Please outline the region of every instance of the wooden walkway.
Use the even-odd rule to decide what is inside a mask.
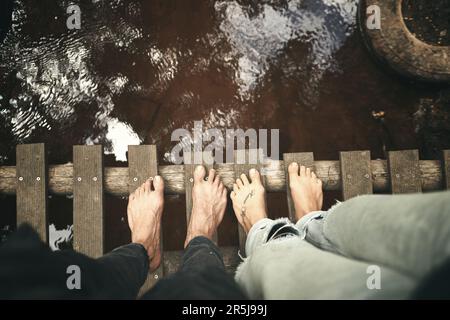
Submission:
[[[73,146],[73,164],[47,166],[45,144],[17,145],[16,166],[0,166],[0,194],[17,194],[17,224],[28,222],[37,230],[43,240],[48,242],[48,215],[47,204],[48,194],[73,195],[74,249],[93,257],[100,257],[104,252],[105,245],[104,226],[104,194],[108,193],[119,196],[127,195],[148,178],[160,174],[165,181],[165,194],[186,194],[186,212],[188,219],[192,206],[191,198],[194,164],[158,166],[156,145],[128,146],[128,167],[103,167],[103,146]],[[236,151],[234,163],[209,165],[216,169],[227,188],[231,189],[236,177],[254,167],[265,170],[264,182],[267,192],[286,192],[290,218],[294,216],[287,178],[287,166],[294,161],[314,169],[319,178],[323,181],[324,190],[341,190],[344,200],[360,195],[378,192],[398,194],[450,189],[450,150],[443,151],[441,160],[419,160],[418,150],[390,151],[387,160],[371,160],[370,151],[360,151],[340,152],[340,161],[315,161],[312,153],[295,153],[283,154],[283,161],[272,161],[267,164],[249,165],[236,163],[237,155],[241,152],[248,158],[248,151]],[[163,276],[176,271],[180,263],[182,252],[163,251],[163,262],[158,270],[150,275],[143,288],[147,289]],[[222,247],[226,267],[232,272],[239,261],[236,247]],[[241,252],[244,251],[245,235],[239,227],[239,241]]]

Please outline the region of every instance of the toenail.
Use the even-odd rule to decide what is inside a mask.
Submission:
[[[157,176],[154,178],[156,179],[154,180],[159,182],[161,178],[159,177],[161,176]]]
[[[252,175],[256,173],[256,171],[253,167],[251,170],[250,168],[250,174],[252,174]]]
[[[152,181],[153,181],[153,177],[150,177],[149,180]]]
[[[294,162],[291,164],[294,166],[298,166],[298,163]]]

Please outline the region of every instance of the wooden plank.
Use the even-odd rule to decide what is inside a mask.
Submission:
[[[61,195],[73,195],[73,164],[62,164],[62,165],[48,165],[48,190],[50,194]],[[117,196],[129,196],[129,167],[106,167],[104,174],[104,189],[106,193]],[[322,181],[324,191],[337,191],[342,190],[340,161],[332,160],[320,160],[315,162],[315,172]],[[419,164],[420,168],[423,191],[435,191],[442,190],[444,185],[442,159],[437,160],[420,160]],[[158,170],[165,182],[165,195],[180,195],[185,194],[184,165],[165,165],[158,166]],[[271,161],[270,166],[266,166],[266,192],[286,192],[285,170],[284,161]],[[377,193],[390,192],[390,181],[387,160],[376,159],[371,161],[373,189]],[[0,166],[0,194],[15,195],[17,187],[16,166]],[[216,164],[215,169],[228,189],[232,188],[234,176],[234,163]]]
[[[128,148],[129,180],[129,193],[132,193],[148,179],[153,178],[158,175],[157,150],[155,145],[130,145]],[[140,296],[152,288],[158,280],[162,278],[164,273],[163,266],[163,258],[164,260],[163,248],[162,227],[161,230],[161,239],[160,243],[162,256],[161,257],[161,265],[154,272],[150,272],[144,284],[141,288],[139,295]]]
[[[443,163],[444,171],[443,169],[444,177],[444,185],[446,189],[450,189],[450,150],[444,150],[443,153]]]
[[[291,163],[296,162],[301,166],[304,166],[311,169],[311,170],[315,171],[314,160],[314,156],[312,152],[308,152],[304,153],[287,153],[283,154],[284,164],[284,170],[286,185],[286,193],[287,197],[289,218],[295,222],[296,220],[295,209],[291,194],[289,183],[289,177],[288,168]]]
[[[419,155],[418,150],[405,150],[403,151],[392,151],[388,153],[388,164],[390,175],[391,192],[394,194],[411,193],[417,193],[422,191],[421,184],[421,180],[419,164]]]
[[[371,171],[371,166],[370,151],[353,151],[349,152],[340,152],[340,158],[342,182],[342,189],[343,199],[346,200],[360,195],[371,194],[373,193],[373,189]]]
[[[193,177],[195,168],[196,168],[195,159],[202,159],[201,162],[206,170],[206,175],[208,175],[210,169],[214,169],[214,164],[212,163],[208,164],[209,161],[206,159],[212,159],[212,152],[200,152],[196,151],[198,152],[183,153],[184,161],[184,178],[185,184],[186,218],[186,223],[189,225],[191,215],[192,211],[192,190],[194,183]],[[214,234],[212,239],[214,243],[218,244],[218,237],[217,232]]]
[[[17,187],[17,195],[16,199],[17,207],[17,226],[23,223],[28,223],[37,231],[40,237],[44,242],[48,243],[49,238],[48,231],[47,191],[47,169],[45,144],[29,144],[27,145],[19,145],[16,147]]]
[[[249,170],[253,168],[257,169],[261,174],[261,180],[264,186],[266,185],[266,177],[263,171],[263,164],[259,155],[262,153],[262,149],[252,150],[244,149],[234,150],[234,181],[242,175],[240,174],[245,174],[249,177]],[[239,244],[239,249],[242,256],[245,256],[245,244],[247,235],[242,227],[238,222]],[[256,157],[254,156],[256,153]]]
[[[100,145],[93,145],[89,146],[73,146],[73,152],[74,174],[73,207],[74,249],[82,253],[95,258],[102,256],[104,252],[104,223],[103,200],[103,147]]]

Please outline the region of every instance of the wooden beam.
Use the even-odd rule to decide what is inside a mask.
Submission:
[[[419,158],[418,150],[405,150],[403,151],[392,151],[388,153],[388,161],[390,176],[391,191],[393,194],[412,193],[417,193],[422,191],[420,175]]]
[[[349,152],[340,152],[342,187],[343,199],[346,200],[355,197],[359,195],[372,194],[373,192],[372,180],[370,164],[371,162],[370,155],[370,151],[353,151]]]
[[[184,178],[185,184],[186,218],[186,222],[188,226],[189,224],[192,211],[192,190],[194,183],[194,171],[197,165],[195,162],[196,159],[201,159],[201,164],[205,167],[206,171],[206,176],[208,176],[210,169],[214,169],[214,164],[212,163],[208,164],[212,158],[212,152],[203,152],[199,152],[197,153],[193,152],[183,153],[184,161]],[[217,244],[218,240],[217,231],[213,236],[213,242]]]
[[[132,193],[148,179],[152,179],[158,174],[157,155],[157,150],[155,145],[131,145],[128,147],[129,179],[129,193]],[[154,286],[157,281],[163,277],[163,262],[160,266],[155,272],[150,272],[143,286],[142,286],[139,294],[140,296],[145,293]],[[162,262],[164,259],[163,249],[162,228],[161,229],[161,241],[160,243],[162,256],[161,258]]]
[[[266,185],[266,173],[263,167],[261,158],[262,154],[262,149],[254,149],[250,150],[246,149],[241,149],[239,150],[235,150],[234,155],[234,171],[235,175],[234,178],[234,182],[238,178],[243,174],[249,176],[249,170],[253,168],[257,169],[261,175],[261,180],[264,186]],[[239,244],[239,248],[240,252],[244,257],[245,253],[245,245],[247,236],[244,230],[238,222]]]
[[[17,183],[17,195],[16,199],[17,207],[17,226],[23,223],[28,223],[36,230],[43,241],[47,243],[49,239],[48,230],[47,192],[47,173],[46,152],[44,144],[28,144],[26,145],[18,145],[16,149]]]
[[[48,175],[48,190],[50,194],[63,195],[71,195],[73,191],[73,165],[68,163],[63,165],[49,165]],[[125,167],[106,167],[104,171],[104,184],[105,192],[117,196],[129,196],[129,169]],[[434,191],[441,190],[444,184],[442,160],[421,160],[419,164],[423,191]],[[338,191],[342,189],[340,161],[327,160],[323,161],[315,161],[315,172],[322,181],[324,191]],[[185,194],[184,165],[179,165],[158,166],[159,173],[165,181],[165,194]],[[270,164],[265,165],[266,177],[266,192],[286,192],[286,186],[284,161],[270,161]],[[374,193],[390,192],[390,181],[387,160],[371,160],[372,181]],[[12,195],[16,193],[17,180],[16,167],[12,166],[0,166],[0,193]],[[215,169],[222,179],[226,187],[231,190],[234,179],[234,164],[215,164]]]
[[[88,146],[73,146],[74,177],[73,218],[74,249],[82,253],[94,258],[102,256],[104,252],[104,239],[103,184],[103,147],[100,145],[92,145]]]
[[[291,163],[296,162],[301,166],[305,166],[315,172],[314,160],[314,156],[312,152],[308,152],[304,153],[287,153],[283,154],[284,166],[284,170],[286,185],[286,192],[288,205],[289,217],[291,221],[296,221],[295,209],[291,194],[289,183],[289,177],[288,168]]]
[[[450,150],[444,150],[443,153],[443,166],[444,182],[444,186],[448,191],[450,188]]]

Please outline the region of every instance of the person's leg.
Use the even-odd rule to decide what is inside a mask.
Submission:
[[[368,263],[350,259],[327,251],[321,250],[299,238],[285,238],[287,239],[272,240],[255,250],[239,267],[236,273],[236,280],[244,292],[252,299],[405,299],[409,297],[416,286],[416,282],[410,278],[386,267],[380,266],[379,268]]]
[[[26,225],[20,226],[7,242],[0,247],[0,258],[2,262],[0,266],[0,297],[12,299],[30,298],[35,299],[135,299],[139,289],[147,276],[150,264],[154,269],[158,266],[160,254],[158,250],[160,224],[163,206],[163,182],[160,177],[156,177],[153,184],[153,188],[150,180],[137,189],[130,197],[128,209],[128,218],[132,234],[132,243],[118,248],[98,259],[93,259],[77,252],[70,250],[53,252],[39,238],[36,232]]]
[[[182,264],[179,271],[165,279],[160,281],[145,295],[143,299],[241,299],[245,298],[232,276],[226,273],[221,253],[218,248],[211,240],[223,218],[225,212],[227,197],[227,192],[215,170],[210,170],[208,180],[205,182],[205,170],[203,166],[198,166],[194,173],[194,184],[192,192],[193,200],[193,207],[188,227]]]
[[[136,297],[147,276],[149,271],[155,270],[159,266],[161,258],[160,245],[160,239],[161,221],[164,203],[164,184],[163,180],[159,175],[153,179],[149,179],[139,187],[130,195],[127,210],[128,223],[131,231],[132,243],[118,248],[107,254],[97,259],[96,263],[103,270],[107,270],[110,277],[108,287],[114,286],[115,291],[122,293],[121,297],[136,298]]]
[[[382,195],[361,196],[342,203],[334,207],[320,218],[312,220],[307,227],[308,231],[306,237],[313,243],[324,242],[327,248],[346,256],[385,265],[420,279],[450,257],[450,192],[439,192],[429,194],[393,195],[395,196]]]
[[[439,266],[444,260],[450,256],[450,192],[441,192],[429,194],[392,195],[378,195],[362,196],[346,201],[335,206],[326,212],[321,211],[321,197],[317,195],[319,183],[314,183],[317,179],[313,173],[309,172],[302,167],[298,171],[298,164],[290,164],[289,171],[292,194],[295,205],[298,222],[297,227],[308,242],[322,249],[341,254],[348,257],[388,266],[413,277],[422,277],[433,269]],[[312,206],[307,203],[317,204]]]
[[[161,260],[160,244],[161,238],[161,222],[164,204],[164,182],[161,176],[156,176],[153,180],[149,179],[141,186],[134,191],[129,197],[129,201],[127,209],[127,214],[128,222],[131,232],[132,243],[141,244],[147,251],[150,262],[150,271],[154,271],[159,267]]]
[[[163,299],[204,300],[241,300],[246,298],[237,285],[232,276],[225,271],[222,256],[217,246],[209,239],[200,235],[191,240],[186,248],[184,253],[181,267],[175,274],[163,279],[156,284],[154,288],[144,295],[143,299]]]
[[[328,252],[319,249],[302,240],[296,227],[286,219],[274,220],[267,219],[264,191],[259,174],[256,170],[250,170],[251,183],[245,175],[237,180],[231,195],[236,216],[248,235],[246,246],[247,259],[239,266],[236,275],[236,280],[244,291],[250,298],[281,299],[325,299],[404,298],[409,295],[414,284],[409,278],[387,268],[382,267],[374,272],[380,271],[379,278],[372,281],[370,277],[372,272],[369,264],[356,261]],[[301,207],[297,205],[304,215],[310,210],[315,210],[320,205],[307,197],[302,197]],[[311,180],[315,185],[310,186],[308,181],[300,181],[312,192],[318,196],[313,199],[320,200],[320,189],[316,190],[317,181]],[[377,285],[378,280],[381,287]]]
[[[134,299],[136,298],[141,287],[144,283],[147,277],[149,270],[149,257],[145,248],[141,244],[131,243],[115,249],[96,260],[96,263],[101,271],[103,279],[107,273],[108,275],[104,282],[108,283],[105,289],[111,292],[115,292],[114,297],[117,298]]]
[[[271,239],[279,237],[297,235],[299,234],[296,227],[286,218],[274,220],[267,218],[267,209],[265,197],[265,190],[261,182],[261,178],[259,172],[252,168],[249,173],[250,181],[244,173],[240,178],[236,179],[231,194],[231,198],[233,202],[233,209],[239,222],[248,236],[246,241],[245,250],[247,256],[251,255],[254,250]]]

